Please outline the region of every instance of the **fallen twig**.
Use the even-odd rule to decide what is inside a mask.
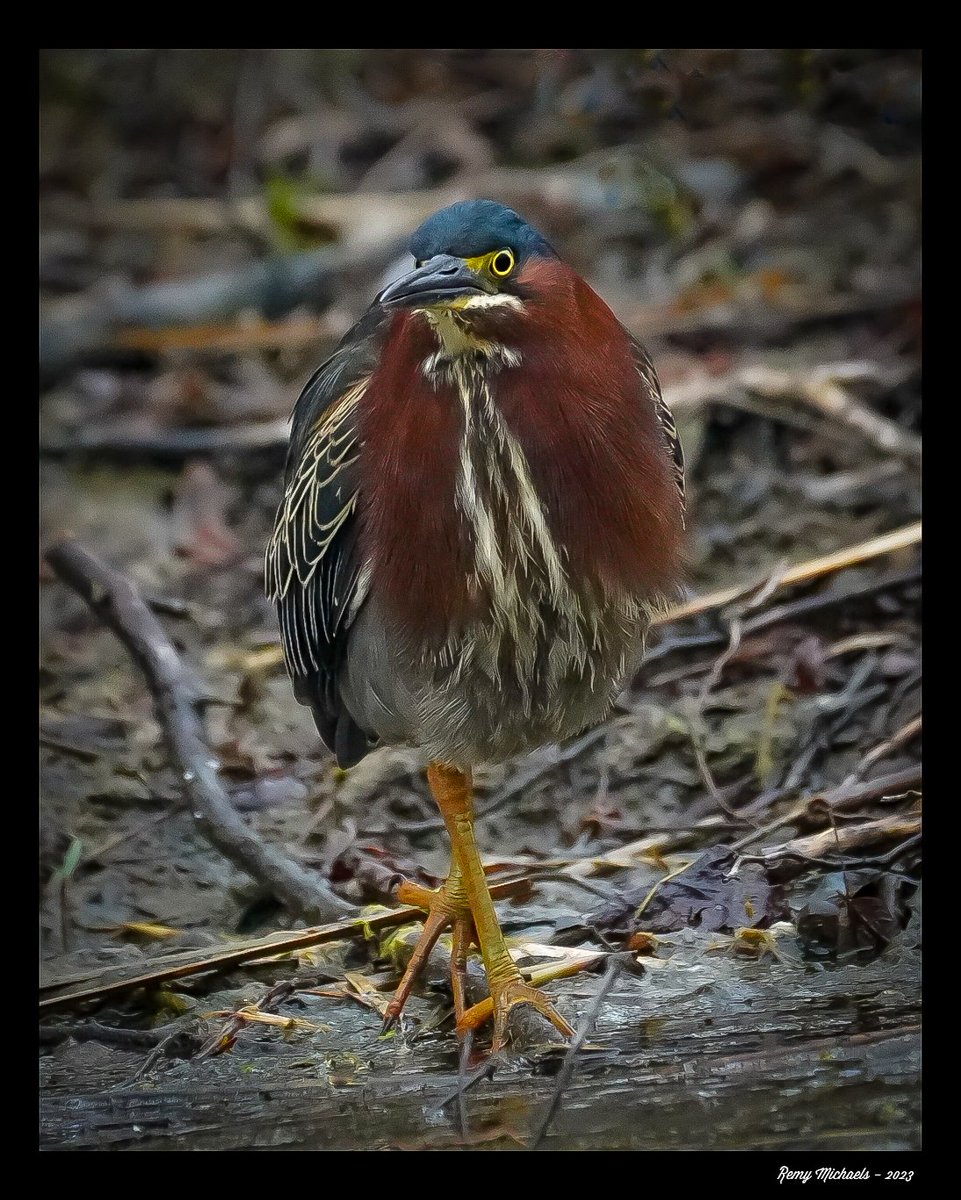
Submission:
[[[202,235],[223,232],[239,226],[267,236],[273,227],[268,204],[262,197],[248,197],[228,202],[211,198],[147,198],[90,204],[60,197],[50,203],[51,211],[61,219],[93,228],[167,234],[175,231]],[[437,208],[464,196],[449,188],[407,192],[402,195],[372,192],[326,193],[298,198],[298,218],[337,231],[342,241],[353,247],[383,246],[386,242],[404,237]]]
[[[270,258],[202,276],[122,289],[108,299],[88,303],[77,313],[75,306],[57,306],[40,328],[40,365],[50,370],[61,369],[90,349],[110,343],[118,326],[157,327],[213,322],[249,308],[282,313],[308,301],[316,303],[324,287],[349,266],[362,266],[362,261],[339,247]],[[384,260],[384,246],[366,260],[372,269]]]
[[[782,845],[765,850],[760,857],[767,864],[789,857],[805,858],[821,858],[832,852],[841,853],[898,838],[911,838],[921,830],[921,816],[897,814],[860,824],[835,827],[807,837],[793,839]]]
[[[893,384],[901,382],[911,370],[902,366],[886,370],[874,362],[855,361],[822,365],[812,371],[785,371],[757,366],[741,371],[741,381],[746,388],[764,396],[778,399],[796,396],[819,411],[855,430],[878,449],[914,460],[921,456],[921,439],[901,428],[896,422],[884,417],[853,398],[843,385],[867,380]]]
[[[92,1020],[81,1024],[72,1021],[59,1024],[49,1023],[39,1025],[39,1045],[44,1046],[54,1046],[70,1039],[81,1043],[91,1041],[131,1051],[152,1050],[168,1035],[168,1029],[148,1030],[106,1026]]]
[[[557,1080],[555,1090],[547,1110],[529,1145],[529,1150],[535,1150],[540,1146],[555,1115],[573,1074],[576,1056],[582,1047],[594,1025],[602,1004],[611,990],[623,966],[622,957],[613,955],[608,960],[605,973],[590,1006],[580,1021],[574,1040],[567,1050]]]
[[[847,589],[807,596],[764,610],[743,622],[742,639],[778,624],[791,621],[914,582],[920,578],[920,566],[906,571],[886,575]],[[682,638],[662,638],[645,656],[645,667],[662,658],[678,652],[709,648],[722,644],[725,639],[724,632],[719,631]],[[698,670],[709,671],[711,662],[699,664]],[[652,685],[654,680],[646,680],[647,685]]]
[[[182,809],[182,802],[155,814],[148,818],[117,834],[113,835],[86,852],[84,856],[86,863],[102,862],[104,858],[119,846],[140,836],[147,831],[169,818]]]
[[[467,1067],[473,1043],[472,1033],[468,1033],[462,1042],[459,1058],[458,1087],[443,1097],[435,1106],[436,1111],[441,1111],[452,1102],[457,1101],[460,1128],[462,1136],[466,1136],[467,1124],[464,1100],[467,1091],[486,1079],[492,1078],[497,1067],[503,1064],[507,1057],[503,1050],[491,1054],[472,1071],[468,1072]]]
[[[888,738],[876,746],[863,757],[852,774],[845,781],[845,785],[861,779],[869,769],[877,763],[913,740],[922,733],[922,717],[920,713]]]
[[[599,855],[579,859],[561,869],[565,875],[576,876],[591,875],[623,867],[635,866],[638,858],[645,857],[659,860],[669,846],[669,836],[658,834],[640,838]]]
[[[169,351],[221,354],[236,353],[248,355],[260,350],[282,349],[312,346],[338,340],[342,331],[331,328],[331,324],[318,316],[306,318],[293,317],[278,321],[240,320],[228,323],[151,328],[127,328],[116,334],[115,343],[118,347],[150,353],[163,353]]]
[[[654,896],[665,883],[673,880],[690,869],[697,860],[696,858],[669,872],[655,882],[646,894],[644,898],[633,914],[634,922],[638,920],[647,908]]]
[[[264,961],[313,946],[350,938],[369,937],[383,929],[422,920],[424,911],[415,906],[403,906],[357,916],[344,920],[291,932],[286,931],[217,948],[181,951],[160,956],[145,968],[141,966],[127,973],[114,967],[104,967],[51,979],[41,985],[42,997],[39,1002],[40,1011],[56,1009],[87,1001],[100,1000],[167,981],[256,961]],[[490,891],[494,899],[516,894],[527,880],[520,878],[491,884]]]
[[[736,851],[784,826],[792,824],[812,812],[812,805],[816,804],[825,811],[845,812],[854,810],[867,803],[888,796],[900,795],[916,787],[922,780],[922,769],[920,765],[867,781],[848,780],[834,788],[813,796],[806,797],[787,813],[752,831],[733,844],[731,849]],[[786,788],[767,796],[766,803],[773,803],[782,798],[792,790]]]
[[[118,975],[116,967],[102,968],[50,980],[41,987],[40,1011],[50,1011],[88,1001],[99,1001],[137,989],[214,970],[221,970],[257,959],[291,953],[300,949],[353,937],[365,937],[381,929],[422,919],[423,911],[411,905],[292,932],[287,931],[235,944],[158,956],[149,964]]]
[[[195,818],[209,842],[228,859],[266,887],[293,912],[317,920],[348,913],[352,907],[335,895],[322,880],[312,875],[277,850],[264,844],[239,816],[218,778],[219,763],[204,738],[197,685],[182,663],[170,639],[133,584],[126,577],[100,561],[76,542],[66,541],[48,550],[45,557],[60,578],[77,592],[98,616],[121,640],[147,678],[174,759],[178,763]]]
[[[876,362],[859,360],[825,364],[814,369],[789,371],[758,364],[744,366],[723,375],[700,375],[686,382],[665,388],[665,401],[673,410],[696,406],[707,401],[735,401],[738,394],[751,393],[775,401],[796,400],[852,430],[880,450],[896,454],[915,463],[921,457],[921,439],[852,397],[845,385],[866,382],[895,386],[907,378],[913,368],[902,363],[888,366]]]
[[[101,752],[60,739],[44,732],[42,727],[39,738],[40,744],[61,754],[67,754],[75,757],[84,762],[94,762],[101,756]]]
[[[729,806],[719,790],[708,762],[706,750],[707,732],[704,717],[704,713],[710,693],[720,680],[725,668],[738,653],[742,640],[745,614],[764,603],[776,590],[785,570],[785,564],[779,562],[758,586],[742,598],[739,604],[727,612],[725,621],[728,631],[728,644],[715,660],[703,681],[695,703],[695,710],[689,721],[689,731],[692,747],[699,772],[708,792],[716,804],[727,816],[739,819],[737,813]]]
[[[210,1037],[199,1050],[196,1056],[197,1061],[230,1050],[235,1043],[239,1032],[247,1022],[257,1015],[273,1013],[280,1004],[294,992],[294,983],[286,980],[276,984],[265,993],[260,1000],[239,1010],[231,1015],[219,1031]]]
[[[858,663],[840,691],[827,698],[823,711],[815,717],[810,737],[784,778],[782,786],[786,793],[800,786],[817,758],[867,705],[884,693],[884,686],[871,681],[878,668],[878,655],[867,654]]]
[[[789,567],[777,582],[777,590],[807,582],[880,556],[900,551],[922,543],[922,523],[918,521],[861,543]],[[755,589],[756,584],[735,586],[709,593],[673,607],[654,617],[652,624],[663,625],[725,606]]]
[[[287,446],[290,431],[288,419],[284,418],[240,425],[172,428],[149,432],[136,422],[117,420],[107,423],[97,423],[74,430],[67,441],[44,440],[40,447],[41,454],[54,459],[83,452],[101,455],[178,461],[198,455],[213,454],[257,454],[282,453]]]
[[[160,1039],[150,1051],[134,1075],[124,1083],[117,1086],[120,1091],[132,1088],[149,1073],[158,1061],[164,1057],[190,1058],[199,1047],[200,1037],[188,1029],[176,1025],[173,1029]]]
[[[834,872],[839,870],[884,869],[890,868],[892,863],[920,845],[923,838],[922,832],[916,832],[897,844],[893,849],[885,853],[867,856],[859,855],[851,857],[819,857],[795,850],[787,852],[780,858],[770,863],[763,855],[744,856],[740,862],[762,862],[777,872],[778,878],[782,880],[815,867]],[[797,869],[792,871],[784,869],[791,860],[797,863]],[[911,878],[903,871],[892,872],[903,878]]]

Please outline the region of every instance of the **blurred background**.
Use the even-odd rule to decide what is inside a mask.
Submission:
[[[680,428],[688,464],[691,595],[772,578],[782,569],[907,525],[918,518],[921,409],[919,243],[921,60],[919,50],[528,50],[69,49],[40,51],[41,521],[44,542],[68,532],[137,581],[212,697],[206,727],[234,803],[264,838],[333,880],[350,900],[381,899],[372,860],[429,879],[446,865],[425,785],[405,752],[374,756],[344,780],[293,699],[282,665],[274,616],[262,593],[262,553],[279,496],[288,416],[302,385],[389,278],[409,262],[405,239],[430,212],[459,198],[491,197],[514,207],[540,229],[650,349]],[[917,557],[906,551],[820,582],[809,594],[856,593],[862,597],[754,635],[717,667],[728,634],[709,618],[665,629],[642,678],[600,740],[568,762],[543,767],[520,795],[481,824],[481,843],[505,855],[601,854],[650,829],[688,829],[705,815],[750,804],[779,787],[791,795],[841,783],[920,712]],[[290,917],[204,843],[185,808],[143,681],[119,645],[42,564],[42,932],[45,957],[127,956],[285,924]],[[887,756],[886,770],[916,763],[918,741],[906,736]],[[519,765],[482,775],[481,793],[495,796]],[[888,905],[893,928],[906,919],[896,897]],[[717,842],[717,826],[686,845]]]

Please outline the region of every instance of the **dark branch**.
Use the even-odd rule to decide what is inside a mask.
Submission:
[[[196,819],[207,840],[229,860],[271,891],[288,909],[313,921],[332,920],[354,910],[336,895],[323,883],[278,851],[265,845],[238,815],[218,777],[219,764],[206,741],[198,704],[201,698],[197,682],[184,665],[170,639],[133,584],[126,577],[100,561],[76,542],[66,541],[48,550],[45,557],[59,577],[79,594],[98,617],[124,644],[148,681],[159,717]]]
[[[613,955],[608,960],[605,973],[590,1006],[580,1021],[574,1040],[568,1048],[559,1074],[552,1099],[544,1116],[528,1147],[532,1152],[540,1146],[559,1107],[563,1096],[572,1078],[577,1055],[591,1031],[605,999],[611,990],[623,966],[623,958]]]

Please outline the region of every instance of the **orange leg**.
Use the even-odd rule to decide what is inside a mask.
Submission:
[[[484,962],[493,1007],[494,1031],[492,1050],[496,1053],[506,1042],[509,1012],[517,1005],[530,1004],[567,1037],[573,1037],[574,1030],[555,1009],[545,994],[525,982],[508,952],[486,881],[473,829],[472,785],[470,774],[436,762],[428,766],[428,779],[451,838],[454,861],[459,869]],[[459,1035],[475,1029],[485,1022],[490,1014],[490,1004],[479,1004],[459,1015],[457,1027]]]
[[[434,891],[406,881],[399,886],[396,893],[399,903],[421,907],[427,914],[423,930],[399,985],[385,1012],[385,1029],[391,1028],[396,1022],[439,937],[448,926],[453,926],[453,941],[451,959],[451,982],[456,1020],[460,1020],[466,1008],[466,962],[470,941],[474,939],[473,922],[460,870],[454,856],[447,880],[441,889]]]

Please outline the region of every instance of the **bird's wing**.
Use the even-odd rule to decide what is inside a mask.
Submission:
[[[653,362],[645,348],[631,335],[632,350],[636,369],[652,399],[659,425],[663,433],[671,456],[675,483],[679,493],[683,512],[685,505],[684,458],[681,442],[672,412],[663,400],[660,385]]]
[[[336,677],[344,658],[349,630],[364,597],[363,571],[357,550],[356,513],[359,483],[358,404],[367,389],[374,368],[385,317],[383,310],[372,309],[350,332],[330,358],[311,376],[295,407],[286,467],[284,492],[266,554],[266,591],[277,607],[285,661],[298,699],[312,708],[319,733],[343,764],[367,740],[341,706]]]

